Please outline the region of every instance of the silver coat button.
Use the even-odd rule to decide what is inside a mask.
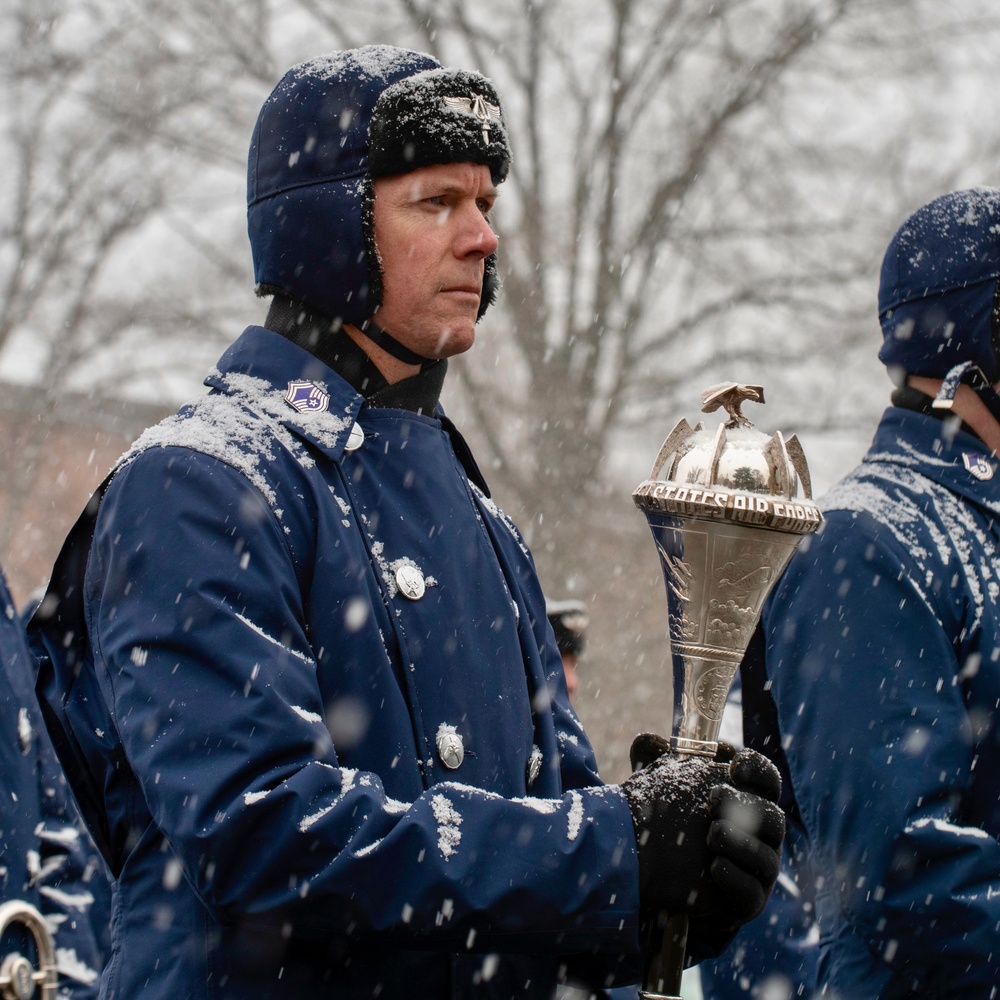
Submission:
[[[530,788],[537,779],[541,772],[543,761],[543,756],[539,747],[536,744],[532,749],[527,768],[527,783]]]
[[[443,729],[437,733],[436,744],[439,757],[444,766],[451,770],[458,769],[464,760],[464,745],[461,735],[452,729]]]
[[[363,430],[356,422],[351,428],[345,447],[345,452],[352,452],[358,450],[364,442],[365,436]]]
[[[397,568],[395,575],[396,582],[400,591],[406,598],[416,601],[423,597],[425,592],[425,579],[419,569],[411,564],[403,564]]]

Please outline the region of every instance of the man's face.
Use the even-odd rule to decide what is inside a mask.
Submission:
[[[487,219],[497,197],[488,166],[468,163],[434,165],[374,181],[374,238],[379,253],[383,284],[382,304],[374,318],[377,323],[411,351],[428,358],[445,358],[468,350],[474,342],[486,258],[496,250],[498,241]]]

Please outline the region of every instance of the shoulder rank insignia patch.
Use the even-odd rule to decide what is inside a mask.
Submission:
[[[986,481],[994,477],[995,469],[985,454],[966,452],[962,454],[963,462],[967,470],[977,479],[981,481]]]
[[[326,411],[329,407],[330,397],[327,391],[323,387],[312,381],[289,381],[285,396],[285,401],[300,413],[314,413]]]

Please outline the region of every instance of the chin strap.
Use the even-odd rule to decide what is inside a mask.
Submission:
[[[952,410],[954,403],[954,399],[960,384],[966,384],[976,392],[995,420],[1000,424],[1000,395],[993,388],[982,369],[969,360],[952,368],[947,374],[937,395],[932,404],[935,409]]]
[[[426,358],[410,350],[372,320],[370,319],[359,325],[360,330],[382,349],[395,358],[406,364],[419,365],[422,369],[434,363],[437,359]]]

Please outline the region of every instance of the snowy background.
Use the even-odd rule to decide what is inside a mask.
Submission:
[[[917,206],[950,188],[997,182],[1000,14],[992,0],[494,0],[364,0],[7,0],[0,12],[0,173],[0,371],[8,414],[17,400],[18,435],[8,436],[0,501],[0,558],[29,545],[12,582],[20,599],[44,579],[71,516],[50,504],[54,478],[33,475],[54,446],[56,413],[81,434],[125,401],[153,413],[200,392],[202,375],[239,331],[265,314],[253,291],[244,213],[246,148],[260,102],[289,65],[333,48],[376,41],[410,46],[491,75],[504,97],[516,162],[496,212],[504,290],[482,324],[475,350],[451,367],[445,407],[470,439],[497,500],[525,530],[550,595],[587,600],[593,617],[578,706],[609,780],[623,776],[633,733],[669,726],[665,602],[653,545],[630,497],[677,418],[698,419],[700,389],[728,378],[766,386],[767,406],[745,408],[760,428],[800,434],[819,493],[860,458],[891,387],[879,363],[875,304],[880,254],[897,225]],[[112,458],[94,450],[70,497],[78,510]]]

